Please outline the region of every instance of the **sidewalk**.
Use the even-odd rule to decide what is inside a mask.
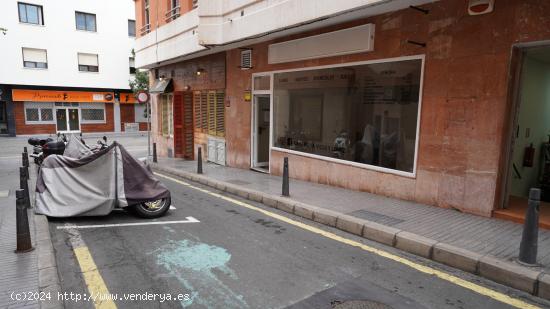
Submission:
[[[34,214],[34,209],[28,209],[29,226],[31,234],[31,240],[34,250],[24,253],[14,253],[17,246],[16,235],[16,219],[15,190],[19,188],[19,172],[17,164],[21,164],[17,159],[17,163],[8,170],[2,169],[1,174],[4,179],[0,184],[0,274],[0,308],[63,308],[62,302],[54,301],[46,301],[40,302],[36,299],[37,295],[30,293],[45,292],[51,292],[51,298],[56,300],[59,286],[56,263],[46,217]],[[29,169],[31,176],[29,183],[29,189],[31,193],[31,201],[34,201],[34,184],[36,180],[35,167],[32,163]],[[16,297],[22,299],[32,297],[32,300],[17,300]]]
[[[347,231],[345,219],[339,228],[337,218],[344,219],[351,218],[355,225],[364,224],[356,233],[364,237],[379,241],[376,237],[365,236],[367,226],[374,224],[377,233],[384,233],[392,236],[388,244],[425,257],[478,274],[507,285],[534,293],[548,288],[550,298],[550,276],[543,273],[550,273],[550,230],[539,229],[538,260],[542,267],[536,268],[523,267],[513,261],[518,255],[523,225],[493,218],[486,218],[459,212],[455,210],[439,208],[377,195],[291,179],[290,184],[290,199],[281,198],[281,177],[243,169],[231,168],[209,163],[203,163],[204,177],[196,176],[196,161],[185,161],[180,159],[160,158],[158,164],[151,165],[154,169],[221,188],[226,187],[226,191],[254,200],[252,191],[256,191],[268,195],[263,200],[264,204],[272,204],[265,201],[275,200],[272,206],[285,210],[284,205],[288,199],[288,211],[297,214],[298,206],[304,204],[314,212],[316,208],[323,210],[322,215],[325,219],[310,217],[319,222],[324,221],[328,224]],[[450,261],[438,260],[445,254]],[[335,217],[333,221],[327,220],[331,216]],[[446,248],[452,253],[445,253]],[[519,275],[519,280],[513,275]]]

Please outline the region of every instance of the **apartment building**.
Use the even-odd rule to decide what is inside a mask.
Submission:
[[[49,1],[41,0],[15,1],[0,1],[0,27],[6,29],[5,33],[0,35],[0,58],[4,60],[0,66],[0,135],[54,134],[60,132],[107,132],[146,129],[145,106],[137,103],[128,85],[135,71],[133,48],[135,40],[135,9],[133,0],[111,1],[108,5],[98,1],[70,0]]]
[[[153,136],[161,155],[192,159],[201,146],[208,160],[220,164],[278,175],[282,174],[283,157],[290,158],[290,177],[433,205],[485,216],[498,215],[518,205],[525,205],[529,187],[545,186],[550,177],[550,148],[547,136],[550,129],[541,124],[550,122],[545,106],[550,106],[549,84],[545,82],[550,75],[550,2],[538,0],[448,0],[434,1],[412,0],[357,0],[341,1],[317,0],[169,1],[137,0],[136,7],[138,37],[136,41],[136,67],[151,69]],[[536,116],[540,125],[532,125]],[[525,157],[525,147],[532,148]]]

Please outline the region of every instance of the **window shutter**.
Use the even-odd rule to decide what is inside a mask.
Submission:
[[[225,109],[224,102],[225,96],[223,91],[217,91],[216,94],[216,135],[223,137],[225,136]]]
[[[212,135],[216,135],[216,92],[214,91],[208,91],[207,97],[208,107],[208,134]]]
[[[168,132],[169,123],[168,114],[168,110],[169,106],[168,105],[168,101],[166,96],[162,95],[160,100],[161,104],[161,116],[162,130],[162,134],[167,136]]]
[[[207,92],[203,90],[200,94],[201,114],[201,128],[203,132],[207,132],[208,127],[208,123],[207,122],[208,117],[207,110],[208,112],[207,96]]]
[[[24,61],[35,62],[47,63],[47,53],[45,49],[44,49],[23,48],[23,57]]]
[[[94,66],[98,66],[98,56],[97,54],[93,54],[79,53],[78,56],[79,65],[85,65]]]
[[[252,68],[252,50],[242,50],[241,53],[241,63],[240,65],[241,69],[248,69]]]
[[[202,116],[201,109],[201,93],[200,91],[197,91],[193,92],[194,114],[195,122],[195,129],[199,129],[199,131],[202,127],[202,119],[201,114]]]

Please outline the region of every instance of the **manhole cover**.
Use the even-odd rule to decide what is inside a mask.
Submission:
[[[376,301],[366,300],[350,300],[346,301],[336,301],[332,302],[332,308],[337,309],[392,309],[392,307],[382,303]]]

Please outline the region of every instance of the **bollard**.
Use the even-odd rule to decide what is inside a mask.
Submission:
[[[28,174],[27,176],[28,170],[24,167],[20,167],[20,190],[24,190],[25,196],[25,204],[29,209],[31,206],[30,199],[30,195],[27,178],[28,180]]]
[[[30,179],[29,168],[29,162],[28,153],[24,152],[22,154],[22,165],[26,170],[26,179],[28,180]]]
[[[157,163],[157,154],[156,147],[156,143],[153,143],[153,162],[156,163]]]
[[[285,196],[289,196],[289,174],[288,157],[285,157],[284,159],[283,174],[282,191],[282,195]]]
[[[27,153],[28,151],[27,152],[27,148],[25,145],[24,148],[23,152]]]
[[[200,147],[198,147],[198,151],[197,166],[197,173],[199,174],[203,174],[202,161],[202,148]]]
[[[524,264],[531,265],[536,265],[538,246],[538,235],[539,213],[541,191],[537,188],[531,188],[529,193],[528,208],[526,213],[524,226],[522,234],[522,239],[520,245],[520,251],[518,261]]]
[[[25,205],[25,195],[24,190],[16,190],[16,229],[17,247],[15,251],[17,253],[21,253],[28,252],[34,249],[31,242],[31,238],[27,211]]]

